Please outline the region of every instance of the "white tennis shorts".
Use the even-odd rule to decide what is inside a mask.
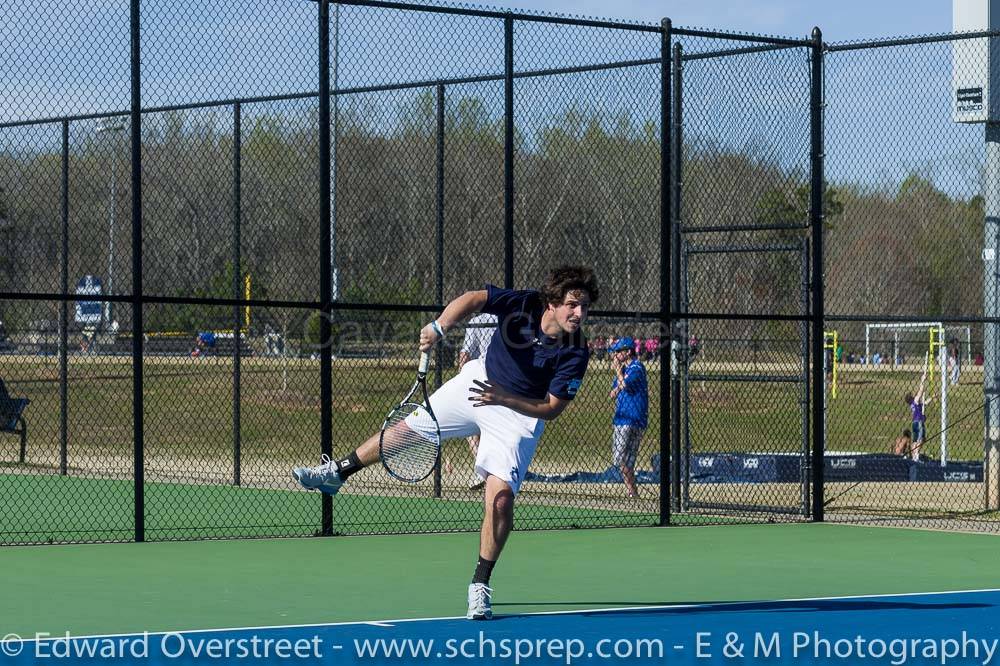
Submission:
[[[468,361],[457,376],[448,381],[429,397],[430,405],[438,421],[442,440],[481,435],[474,470],[485,479],[489,473],[508,483],[516,496],[535,451],[545,425],[543,420],[526,416],[508,408],[494,405],[475,407],[469,399],[475,395],[470,390],[474,380],[486,381],[485,361],[481,358]],[[420,424],[407,418],[407,424],[420,431]]]

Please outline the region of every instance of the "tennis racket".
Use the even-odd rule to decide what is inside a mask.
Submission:
[[[415,381],[407,396],[389,413],[383,424],[380,435],[379,452],[381,461],[387,472],[396,479],[408,482],[418,482],[428,477],[439,463],[441,452],[441,442],[439,424],[430,407],[426,384],[426,379],[430,358],[428,353],[422,351]]]

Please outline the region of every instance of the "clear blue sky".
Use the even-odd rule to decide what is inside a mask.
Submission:
[[[314,89],[315,5],[307,0],[144,0],[145,104],[154,105],[239,96],[277,94]],[[0,25],[0,41],[9,43],[7,76],[0,75],[6,93],[0,103],[0,121],[127,108],[128,74],[128,3],[124,0],[36,0],[16,4]],[[473,4],[583,16],[630,19],[656,24],[666,14],[679,26],[702,27],[788,36],[807,36],[815,24],[822,28],[827,42],[951,31],[951,0],[839,0],[831,3],[789,0],[473,0]],[[417,15],[346,7],[346,40],[342,83],[366,85],[407,79],[411,68],[417,78],[496,72],[501,33],[472,21],[436,19],[422,23]],[[448,61],[448,51],[466,53],[452,58],[449,66],[431,66],[427,63]],[[413,46],[413,55],[400,60],[393,56]],[[419,44],[409,44],[422,30],[428,34]],[[534,62],[535,66],[557,66],[562,63]],[[399,44],[398,34],[410,35]],[[561,48],[552,48],[553,59]],[[469,56],[478,49],[482,56]]]
[[[980,126],[959,126],[951,121],[951,44],[831,54],[827,60],[827,166],[830,179],[892,185],[913,172],[921,173],[949,192],[966,195],[978,191],[983,137]],[[301,92],[316,90],[316,5],[306,0],[143,0],[144,106]],[[16,3],[0,27],[0,43],[7,37],[6,74],[0,73],[0,121],[128,109],[128,4],[126,0],[34,0]],[[666,14],[679,26],[804,37],[819,25],[827,42],[951,32],[951,0],[843,0],[820,2],[796,0],[474,0],[470,4],[573,15],[628,19],[655,24]],[[347,87],[502,73],[502,23],[492,19],[474,19],[344,6],[340,84]],[[688,71],[689,99],[705,101],[701,130],[720,146],[741,149],[741,141],[771,146],[779,163],[790,164],[790,150],[802,165],[807,74],[805,56],[786,53],[752,61],[723,63],[726,89],[740,93],[716,97],[718,84],[706,74],[709,63]],[[658,41],[633,35],[533,26],[518,26],[515,68],[537,69],[658,56]],[[656,118],[656,70],[649,71],[645,80],[606,76],[587,99],[610,119],[626,108],[637,118]],[[535,82],[522,83],[519,102],[534,124],[557,118],[583,89]],[[0,134],[5,145],[58,145],[58,125]],[[495,85],[491,92],[464,87],[454,95],[487,94],[492,115],[501,111]],[[382,109],[406,103],[405,95],[373,95]],[[296,105],[257,105],[261,114]],[[697,117],[690,114],[691,136],[698,131]],[[689,42],[690,49],[723,47]],[[699,96],[698,80],[709,87]],[[90,132],[91,123],[73,131]]]
[[[527,9],[576,15],[634,19],[646,22],[656,22],[667,15],[676,25],[724,29],[793,36],[808,34],[814,25],[821,28],[827,41],[840,41],[874,37],[951,32],[951,2],[946,0],[845,0],[818,2],[799,0],[620,0],[613,2],[598,0],[502,0],[492,4],[519,9]]]

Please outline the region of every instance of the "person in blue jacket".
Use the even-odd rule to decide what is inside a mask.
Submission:
[[[609,348],[612,361],[612,368],[615,374],[610,395],[617,402],[613,420],[612,456],[613,464],[620,469],[629,498],[634,498],[638,496],[635,480],[635,464],[642,437],[648,423],[648,385],[646,368],[636,355],[634,342],[631,337],[622,337]]]

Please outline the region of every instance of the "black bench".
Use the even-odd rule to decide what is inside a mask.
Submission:
[[[24,463],[26,459],[27,425],[23,415],[24,408],[31,402],[26,398],[12,398],[8,400],[6,406],[0,404],[0,432],[15,434],[20,435],[19,463]]]

